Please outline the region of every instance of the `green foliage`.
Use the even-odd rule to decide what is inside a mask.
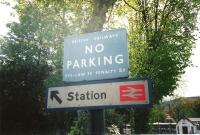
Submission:
[[[134,15],[129,17],[130,29],[129,35],[130,49],[130,66],[131,76],[136,77],[146,77],[150,78],[153,82],[154,86],[154,102],[158,102],[165,96],[172,94],[174,89],[178,86],[178,81],[180,80],[180,76],[184,73],[184,69],[190,64],[189,59],[191,55],[192,49],[194,45],[194,38],[192,34],[195,28],[196,17],[199,6],[198,4],[191,1],[160,1],[157,0],[153,1],[139,1],[135,6],[139,9],[132,11]]]
[[[150,109],[138,109],[134,111],[134,123],[135,123],[134,127],[133,127],[136,134],[143,133],[149,133],[150,129],[150,127],[148,123],[149,123],[149,117]]]
[[[120,132],[117,126],[113,124],[109,127],[107,127],[107,134],[111,134],[120,135]]]
[[[130,108],[131,109],[123,109],[107,110],[106,113],[106,127],[110,127],[107,129],[107,133],[111,132],[108,130],[111,129],[115,131],[114,129],[115,125],[120,131],[120,133],[121,133],[123,129],[126,124],[130,124],[131,126],[131,130],[133,134],[135,130],[134,128],[135,126],[134,119],[135,121],[134,117],[135,113],[134,109]]]
[[[181,118],[188,117],[199,117],[200,115],[198,115],[198,105],[196,103],[200,100],[194,99],[181,98],[179,99],[174,100],[171,104],[170,103],[173,118],[177,121],[181,119]]]
[[[166,114],[170,115],[171,119],[177,122],[178,121],[182,118],[186,118],[185,117],[189,118],[200,117],[199,110],[199,98],[178,98],[173,100],[164,102],[158,105],[156,105],[151,109],[150,118],[150,123],[159,122],[165,122],[166,120]]]
[[[159,103],[163,97],[168,95],[172,95],[174,90],[176,89],[181,76],[184,72],[185,68],[190,65],[189,59],[192,53],[192,49],[194,45],[194,38],[192,34],[195,29],[197,12],[199,8],[199,2],[190,0],[188,1],[155,0],[151,1],[147,0],[129,1],[124,1],[127,5],[120,10],[125,9],[123,13],[119,13],[125,16],[128,15],[127,17],[129,21],[129,60],[130,66],[129,68],[131,77],[146,77],[153,81],[153,95],[154,103]],[[138,133],[144,133],[145,131],[141,129],[148,123],[148,119],[140,123],[135,119],[136,126],[137,126],[136,130],[140,130],[142,132],[135,132]],[[143,117],[143,113],[147,111],[141,112],[137,109],[134,113],[140,112],[137,117]]]
[[[69,133],[66,135],[85,135],[87,130],[88,118],[86,113],[82,112],[80,117],[76,120],[73,121],[73,124],[71,128]]]
[[[164,108],[163,108],[158,105],[156,106],[154,106],[151,111],[150,114],[150,121],[149,119],[150,123],[159,122],[164,122],[165,118],[165,115]]]
[[[39,40],[33,39],[36,28],[35,24],[31,25],[29,19],[31,18],[21,17],[23,25],[17,23],[13,23],[9,25],[11,30],[8,36],[4,38],[4,40],[1,46],[2,54],[0,57],[0,62],[1,66],[0,73],[0,87],[2,99],[1,98],[2,108],[3,127],[3,132],[9,132],[24,133],[28,134],[31,132],[37,132],[42,129],[46,130],[46,127],[42,127],[48,122],[42,113],[44,110],[43,103],[43,91],[44,87],[43,82],[47,77],[51,69],[47,63],[46,57],[49,52],[43,46],[39,46]],[[13,126],[12,130],[9,129]],[[37,124],[41,122],[42,120],[41,124]]]
[[[200,118],[200,98],[198,98],[198,99],[194,101],[194,110],[196,113],[198,118],[199,116]]]
[[[1,66],[0,73],[0,85],[1,94],[3,98],[1,102],[4,104],[2,113],[3,121],[3,131],[6,132],[26,133],[27,134],[37,132],[49,132],[47,129],[53,127],[52,132],[56,126],[62,127],[63,124],[70,126],[69,123],[58,119],[55,115],[65,116],[60,114],[46,114],[44,108],[44,94],[45,86],[61,82],[63,46],[63,37],[71,32],[68,27],[70,18],[61,15],[68,11],[64,8],[52,7],[47,7],[36,1],[29,2],[27,1],[19,1],[16,7],[16,9],[19,15],[19,23],[12,23],[8,24],[10,31],[7,36],[3,40],[1,46],[2,55],[0,57],[0,62]],[[15,127],[10,131],[9,132],[10,127]],[[55,122],[57,125],[53,128]]]
[[[124,125],[122,124],[125,124],[126,116],[125,115],[120,113],[120,110],[107,110],[106,113],[106,126],[108,127],[112,127],[113,123],[114,124],[119,128],[120,128]],[[108,130],[107,132],[109,132]]]
[[[36,132],[41,129],[45,130],[47,128],[42,126],[48,121],[43,116],[42,112],[43,110],[43,96],[42,91],[44,88],[42,81],[47,77],[49,69],[47,65],[39,65],[34,63],[28,62],[28,66],[24,61],[20,60],[20,62],[12,61],[1,67],[0,76],[1,76],[0,81],[1,96],[2,96],[1,100],[2,104],[2,120],[3,126],[2,124],[3,131],[16,132],[23,132],[29,134],[26,132]],[[12,127],[12,130],[9,129]],[[39,125],[36,123],[40,123]]]

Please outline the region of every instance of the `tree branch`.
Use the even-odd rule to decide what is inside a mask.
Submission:
[[[157,28],[158,18],[158,8],[159,0],[154,1],[155,3],[155,13],[154,20],[155,22],[154,21],[155,25],[155,32],[157,32]]]
[[[169,10],[165,15],[165,10],[167,7],[167,0],[166,1],[165,5],[166,5],[163,10],[162,17],[161,15],[161,20],[159,28],[160,30],[164,29],[163,30],[166,28],[167,20],[170,14],[171,13],[172,13],[175,8],[175,4],[171,6],[171,10],[170,8]],[[160,35],[159,40],[161,40],[161,39],[164,34],[163,31]],[[170,3],[169,4],[170,6]]]
[[[123,0],[125,4],[129,6],[131,8],[135,10],[135,11],[142,12],[141,10],[137,9],[131,5],[125,0]]]
[[[108,17],[107,22],[109,22],[110,18],[111,18],[114,6],[114,3],[113,3],[111,8],[110,13]]]

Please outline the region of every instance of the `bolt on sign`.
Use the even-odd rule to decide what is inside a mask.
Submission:
[[[111,80],[104,82],[100,81],[96,81],[96,83],[89,84],[87,83],[81,84],[77,84],[77,83],[70,86],[59,86],[51,87],[48,89],[46,97],[47,97],[47,102],[46,100],[48,110],[59,109],[93,109],[98,108],[121,107],[131,107],[129,106],[136,107],[148,106],[151,104],[152,98],[152,86],[149,80],[145,79],[136,80],[132,79],[118,79],[116,80]]]
[[[101,32],[96,32],[79,35],[75,36],[71,36],[65,37],[64,42],[64,51],[63,74],[63,82],[75,82],[86,81],[97,80],[110,79],[117,78],[128,77],[128,56],[127,37],[127,33],[126,29],[118,29],[114,30]]]

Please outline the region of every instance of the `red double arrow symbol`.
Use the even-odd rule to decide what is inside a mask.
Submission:
[[[141,85],[124,85],[120,86],[120,101],[144,101],[146,98],[145,87],[142,83]]]

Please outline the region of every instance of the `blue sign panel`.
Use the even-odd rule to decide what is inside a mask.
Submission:
[[[117,78],[128,77],[128,56],[127,37],[127,33],[126,29],[119,29],[115,30],[102,32],[97,32],[73,36],[66,37],[64,43],[64,51],[63,74],[63,81],[68,82],[75,82],[82,81],[97,80],[110,79]]]

